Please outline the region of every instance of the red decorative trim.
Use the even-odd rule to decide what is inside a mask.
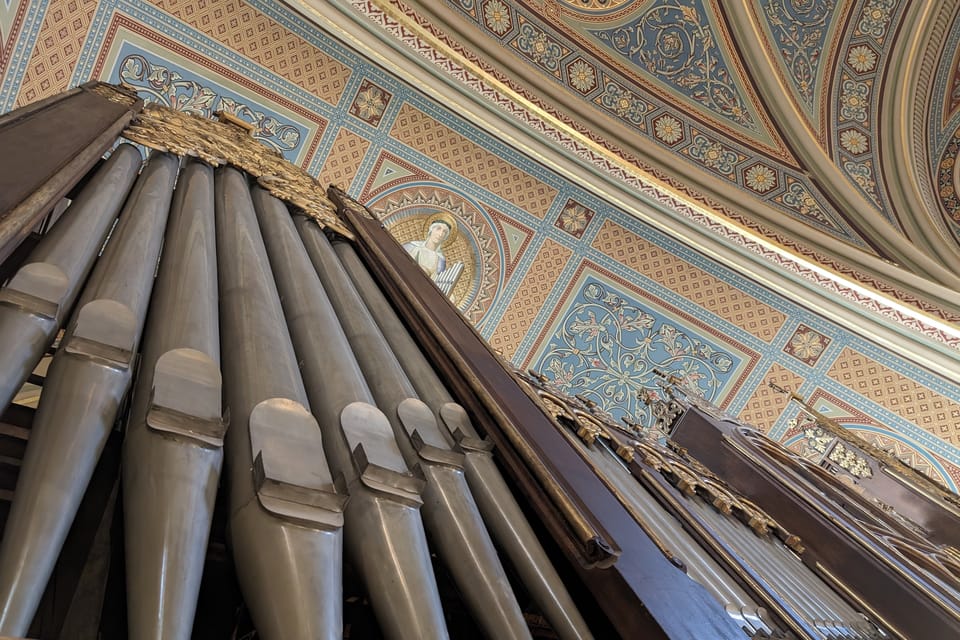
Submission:
[[[0,81],[2,81],[8,70],[7,65],[15,43],[23,24],[24,18],[28,7],[31,3],[27,0],[20,0],[14,19],[12,23],[10,32],[5,42],[0,41]]]

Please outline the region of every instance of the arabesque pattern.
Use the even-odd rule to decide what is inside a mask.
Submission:
[[[677,378],[680,385],[713,402],[718,398],[723,387],[732,380],[742,360],[716,341],[709,341],[700,333],[693,333],[655,309],[624,297],[621,293],[598,281],[588,279],[581,287],[561,322],[560,328],[550,339],[549,349],[533,369],[547,376],[562,392],[587,398],[618,419],[624,418],[640,424],[652,424],[650,409],[644,400],[658,394],[660,373]]]
[[[780,211],[870,253],[872,248],[797,166],[799,161],[786,147],[751,88],[746,67],[731,51],[731,40],[724,27],[724,3],[701,1],[656,0],[601,10],[599,5],[563,14],[533,11],[522,3],[505,0],[457,0],[450,3],[504,46],[514,49],[526,62],[565,86],[598,109],[713,176],[748,192]],[[812,87],[814,74],[828,75],[819,69],[820,56],[803,54],[800,44],[820,43],[832,32],[827,16],[839,20],[842,15],[816,3],[790,3],[774,10],[774,20],[795,19],[784,23],[779,33],[787,42],[780,49],[801,79]],[[871,181],[873,160],[851,167],[851,176],[866,186]]]

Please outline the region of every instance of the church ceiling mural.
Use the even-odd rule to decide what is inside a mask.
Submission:
[[[752,87],[746,69],[732,49],[733,43],[721,12],[712,3],[675,0],[635,3],[562,3],[563,11],[553,14],[504,0],[449,2],[507,48],[517,52],[525,61],[640,135],[728,183],[764,199],[784,213],[870,252],[870,246],[830,203],[804,173],[797,159],[792,155]],[[810,33],[798,37],[813,41]]]
[[[960,200],[957,195],[960,187],[957,170],[960,153],[960,28],[955,28],[950,31],[943,47],[944,54],[940,62],[932,87],[931,108],[928,115],[927,127],[931,133],[929,142],[931,162],[929,168],[934,177],[931,181],[922,185],[926,201],[931,206],[937,206],[950,233],[960,240]]]
[[[850,15],[853,27],[847,29],[841,44],[833,73],[834,78],[832,90],[826,93],[832,97],[831,114],[826,123],[830,132],[829,146],[833,150],[832,159],[878,210],[896,227],[902,229],[895,210],[882,191],[882,177],[878,175],[880,164],[878,139],[880,135],[879,100],[876,95],[882,90],[881,77],[888,57],[897,53],[893,48],[894,34],[905,8],[905,3],[888,0],[867,0],[854,8]]]
[[[0,110],[7,111],[94,78],[130,84],[146,99],[204,115],[224,109],[254,125],[254,136],[326,183],[338,184],[367,205],[434,276],[495,349],[521,367],[535,367],[616,414],[642,421],[646,409],[640,398],[658,391],[653,368],[684,378],[689,386],[794,447],[815,446],[815,435],[803,436],[799,411],[766,385],[770,381],[810,398],[817,409],[874,437],[955,488],[960,482],[960,385],[858,336],[779,293],[746,278],[620,210],[587,189],[533,160],[359,55],[283,4],[264,0],[40,1],[0,1]],[[556,83],[569,83],[591,105],[623,120],[670,153],[711,168],[720,177],[786,208],[796,206],[842,235],[853,229],[806,174],[759,98],[748,70],[737,57],[729,16],[711,2],[561,2],[553,23],[504,0],[477,0],[471,5],[477,21],[533,64],[550,64]],[[840,115],[825,88],[841,64],[852,81],[867,83],[850,60],[850,47],[863,46],[872,31],[853,38],[853,14],[866,11],[870,2],[823,3],[752,3],[770,41],[790,42],[776,46],[784,77],[809,79],[791,88],[811,128],[827,141]],[[957,128],[956,113],[941,110],[933,147],[946,154]],[[956,336],[923,322],[902,326],[952,350],[960,348]],[[672,58],[692,49],[713,62],[704,69],[678,66],[671,80],[662,79]],[[873,154],[876,133],[855,118],[851,121]],[[887,30],[898,15],[893,4],[871,0],[888,15]],[[636,47],[659,41],[660,53],[651,58]],[[650,68],[647,79],[625,72],[635,64]],[[812,42],[823,51],[817,56],[799,52]],[[665,17],[679,12],[680,25],[669,27]],[[873,49],[881,62],[887,41]],[[865,306],[874,299],[852,291]],[[804,25],[791,30],[787,17]]]
[[[955,288],[960,265],[952,168],[955,145],[938,144],[941,126],[921,121],[920,113],[942,114],[951,102],[949,96],[921,106],[927,94],[954,81],[955,61],[935,54],[955,51],[957,2],[881,0],[811,1],[781,0],[726,3],[713,0],[647,0],[632,2],[509,0],[447,0],[442,4],[408,0],[352,0],[351,5],[409,45],[411,31],[419,30],[427,41],[441,41],[447,58],[459,60],[493,86],[505,86],[588,141],[602,146],[613,156],[699,200],[782,245],[833,264],[852,252],[807,238],[797,247],[794,223],[800,222],[869,256],[878,257]],[[463,39],[431,25],[432,14],[471,33]],[[920,50],[924,61],[904,70],[891,68],[916,59]],[[675,179],[677,161],[685,163],[684,179]],[[902,96],[919,98],[904,109]],[[901,134],[913,112],[913,130]]]
[[[806,126],[822,140],[826,129],[823,125],[827,118],[828,94],[824,90],[827,76],[834,65],[839,48],[836,41],[842,34],[842,17],[848,13],[853,0],[838,2],[795,2],[791,0],[775,0],[751,6],[756,22],[760,25],[765,47],[775,64],[778,75],[801,109]]]

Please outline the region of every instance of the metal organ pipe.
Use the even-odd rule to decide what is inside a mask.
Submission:
[[[323,277],[328,290],[337,289],[340,293],[333,302],[339,315],[351,319],[345,330],[351,346],[380,406],[385,410],[402,453],[409,466],[419,465],[427,479],[423,510],[424,522],[443,560],[451,572],[473,613],[491,638],[530,638],[529,632],[506,576],[466,482],[463,471],[464,454],[453,451],[441,432],[432,410],[416,396],[416,392],[353,285],[343,266],[333,265],[326,268]],[[332,248],[326,247],[332,261],[337,259]]]
[[[757,608],[757,603],[717,563],[704,548],[697,543],[674,516],[666,511],[657,501],[624,467],[622,461],[603,444],[587,445],[578,438],[571,438],[573,442],[585,455],[589,456],[626,497],[632,501],[648,526],[670,547],[670,551],[684,562],[686,574],[705,587],[721,604],[728,605],[727,610],[733,617],[741,616],[741,611],[744,607]]]
[[[806,624],[819,629],[819,623],[825,614],[821,604],[813,599],[808,598],[803,588],[797,588],[796,583],[799,579],[795,571],[778,563],[769,551],[774,543],[759,537],[751,530],[738,522],[732,522],[730,517],[715,512],[707,505],[694,498],[688,498],[687,502],[693,510],[699,513],[714,530],[728,533],[723,539],[730,542],[732,551],[745,560],[745,564],[753,567],[764,581],[769,583],[767,576],[776,575],[779,579],[774,589],[779,597],[789,604],[792,611],[802,614],[803,618],[798,624]],[[802,571],[808,570],[798,563],[798,569]]]
[[[346,243],[336,243],[335,249],[353,283],[420,397],[441,417],[441,431],[449,443],[454,444],[464,453],[466,479],[486,524],[511,561],[535,601],[560,637],[566,640],[592,638],[590,631],[494,462],[490,450],[480,438],[462,407],[456,404],[430,364],[360,260],[352,246]],[[451,433],[459,430],[457,438]]]
[[[308,402],[256,218],[246,177],[234,168],[224,167],[216,172],[215,194],[222,350],[225,396],[232,415],[225,446],[229,488],[229,535],[240,585],[259,634],[267,639],[338,638],[342,632],[342,531],[345,494],[336,491],[324,454],[321,432],[308,408]]]
[[[144,321],[178,167],[176,157],[154,153],[138,179],[115,232],[90,277],[47,376],[29,440],[0,551],[0,634],[22,636],[27,631],[85,490],[131,381],[136,351]]]
[[[694,507],[710,524],[726,534],[735,552],[743,556],[746,562],[759,569],[769,582],[769,576],[775,576],[779,579],[770,585],[773,590],[780,593],[791,609],[804,618],[804,622],[816,628],[827,637],[848,638],[875,638],[876,629],[864,621],[863,617],[831,590],[827,589],[822,580],[796,557],[792,555],[777,542],[755,537],[752,531],[733,522],[727,517],[714,513],[704,504],[694,500]]]
[[[331,241],[314,221],[297,214],[234,168],[186,162],[168,154],[155,152],[137,180],[140,152],[123,143],[99,169],[0,294],[0,411],[27,379],[69,314],[71,320],[45,381],[0,550],[0,636],[26,634],[78,508],[135,375],[139,372],[127,419],[122,470],[125,528],[128,636],[136,639],[187,639],[191,636],[222,465],[227,465],[228,537],[239,583],[258,634],[267,640],[340,637],[343,631],[342,563],[344,550],[362,578],[385,637],[401,640],[449,638],[425,529],[486,636],[497,639],[530,639],[529,630],[486,528],[490,528],[553,629],[565,640],[593,637],[494,461],[491,445],[478,434],[464,408],[456,404],[434,368],[348,241]],[[668,473],[649,460],[626,462],[614,429],[592,444],[565,434],[614,496],[667,555],[683,560],[690,578],[704,585],[748,635],[865,639],[885,636],[774,536],[757,534],[731,514],[725,497],[713,503],[685,490],[677,467]],[[119,223],[99,261],[96,255],[125,200]],[[376,246],[380,241],[362,223],[355,230]],[[646,451],[647,443],[627,443],[625,450]],[[226,406],[234,425],[227,431]]]
[[[130,638],[163,640],[190,639],[222,462],[223,424],[221,402],[220,349],[214,211],[213,168],[194,161],[184,167],[177,184],[144,338],[139,374],[123,446],[123,506],[125,529],[128,629]]]
[[[58,193],[66,193],[78,175],[83,173],[97,162],[116,139],[132,114],[128,112],[115,120],[71,158],[57,170],[48,176],[46,181],[10,210],[4,212],[0,225],[0,262],[6,260],[12,252],[29,234],[32,227],[55,205]],[[80,100],[71,106],[82,110],[92,107],[85,115],[94,117],[86,122],[96,129],[105,124],[102,120],[94,124],[99,119],[94,112],[99,110],[91,101],[91,94],[83,91],[73,94]],[[69,99],[62,101],[53,100],[49,103],[50,107],[47,115],[58,112],[60,124],[69,119]],[[23,118],[14,118],[3,133],[9,134],[11,130],[30,131],[30,111],[26,111]],[[76,136],[87,134],[75,131],[66,134],[54,133],[65,138],[76,140]],[[38,140],[33,137],[19,139],[30,140],[33,145],[50,143],[50,138]],[[20,184],[12,185],[5,183],[4,188],[16,191]],[[5,138],[4,142],[18,139],[18,134]],[[37,112],[43,111],[42,106]]]
[[[318,416],[330,465],[346,480],[350,495],[345,514],[346,548],[352,563],[365,581],[376,615],[386,636],[400,639],[447,638],[447,632],[419,510],[423,480],[411,474],[403,461],[385,416],[377,409],[330,302],[311,261],[312,244],[326,241],[319,228],[301,218],[297,223],[311,228],[304,232],[305,247],[285,204],[258,188],[253,189],[253,198],[282,299],[287,323],[302,363],[304,379],[314,412]]]
[[[64,214],[31,252],[26,262],[0,292],[0,351],[4,356],[4,366],[0,371],[0,413],[6,408],[32,372],[53,340],[92,268],[100,248],[137,175],[142,159],[138,150],[130,144],[120,144],[82,190]]]

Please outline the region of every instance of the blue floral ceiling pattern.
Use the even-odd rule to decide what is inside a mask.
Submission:
[[[767,48],[771,56],[779,61],[781,78],[792,92],[810,128],[816,132],[822,132],[825,115],[824,77],[831,69],[836,48],[832,41],[836,36],[849,2],[819,2],[788,0],[769,0],[754,3],[754,11],[766,32],[771,44]]]
[[[720,49],[721,39],[708,19],[710,15],[700,2],[680,2],[676,0],[668,0],[646,6],[643,11],[620,24],[607,25],[602,29],[587,29],[600,43],[655,82],[661,83],[697,104],[738,126],[753,133],[759,132],[757,118],[752,112],[753,105],[745,96],[737,73],[731,70],[727,60],[728,54]]]
[[[882,117],[884,74],[917,47],[909,42],[917,25],[923,41],[949,52],[956,51],[957,9],[924,1],[930,12],[904,0],[752,0],[743,7],[718,0],[643,0],[639,1],[563,0],[547,4],[525,0],[445,0],[448,7],[466,17],[505,50],[512,51],[531,69],[565,88],[572,100],[552,112],[570,111],[575,121],[583,117],[574,100],[581,100],[631,132],[605,134],[616,154],[641,164],[655,154],[650,145],[681,159],[722,184],[703,182],[705,189],[728,195],[731,186],[745,194],[744,203],[759,203],[868,253],[902,265],[913,249],[885,241],[892,234],[913,245],[931,224],[960,242],[960,215],[952,177],[944,177],[955,159],[949,141],[960,127],[960,85],[955,56],[936,62],[939,76],[930,88],[948,87],[949,94],[931,99],[929,139],[918,128],[915,168],[884,158],[884,126],[905,126],[888,113]],[[895,178],[916,191],[894,199],[883,186],[892,182],[887,174],[915,170],[919,174]],[[930,73],[926,66],[905,80],[925,82]],[[960,256],[954,242],[946,252]],[[771,111],[771,97],[783,104]],[[382,0],[401,7],[404,0]],[[778,225],[775,215],[764,219]]]
[[[781,137],[758,98],[742,63],[733,51],[721,4],[707,0],[649,0],[645,2],[565,2],[565,13],[552,19],[550,15],[509,0],[449,0],[451,5],[474,20],[476,24],[556,82],[565,85],[610,116],[643,134],[645,140],[652,141],[724,182],[751,193],[783,213],[870,253],[874,249],[810,180]],[[798,47],[824,42],[830,29],[816,27],[830,12],[821,6],[806,11],[807,2],[789,2],[775,18],[780,21],[796,13],[808,22],[803,28],[788,30],[794,44],[793,67],[800,75],[823,73],[818,66],[821,56],[801,55]]]
[[[672,376],[695,394],[717,403],[735,380],[745,359],[700,328],[693,327],[667,315],[663,309],[631,299],[627,294],[594,278],[587,278],[579,288],[535,369],[545,374],[563,391],[589,399],[616,418],[651,425],[652,419],[646,401],[657,396],[663,376]]]
[[[174,67],[166,62],[150,62],[151,54],[144,52],[129,52],[123,58],[113,82],[123,82],[137,89],[146,102],[158,103],[168,107],[205,117],[210,117],[217,112],[224,112],[239,118],[253,125],[251,135],[261,142],[281,153],[289,160],[296,162],[298,146],[306,137],[306,128],[287,121],[283,116],[265,111],[245,103],[244,99],[223,88],[211,86],[190,77],[190,73]]]

